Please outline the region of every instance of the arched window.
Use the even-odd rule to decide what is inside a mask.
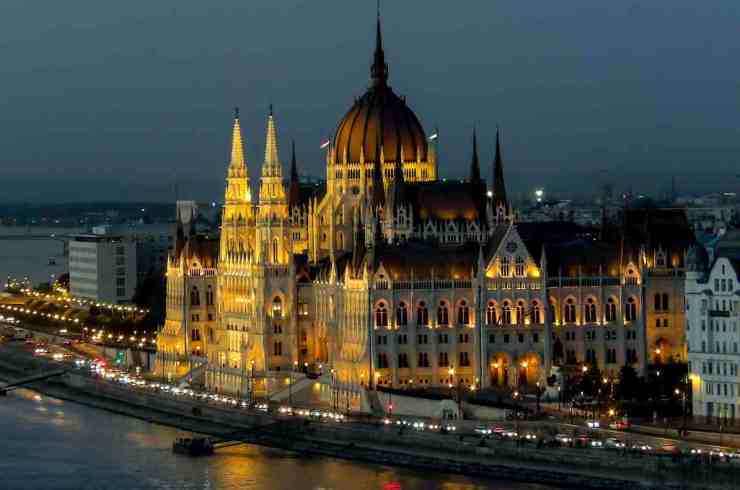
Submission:
[[[525,275],[525,262],[523,258],[521,257],[516,257],[515,266],[515,273],[517,277],[524,277]]]
[[[438,325],[449,325],[449,313],[447,304],[445,301],[441,301],[438,307],[437,314],[437,321]]]
[[[595,323],[597,320],[597,312],[596,303],[593,297],[588,297],[584,309],[585,318],[585,322],[590,323]]]
[[[406,304],[404,302],[400,302],[397,309],[396,321],[398,326],[406,326],[408,322],[408,313]]]
[[[510,276],[510,258],[508,257],[501,257],[500,262],[500,272],[501,276],[506,277]]]
[[[503,323],[506,324],[512,324],[511,306],[509,302],[510,301],[504,301],[503,304]]]
[[[388,316],[386,304],[384,302],[380,302],[376,308],[375,317],[375,322],[377,327],[387,327],[388,323]]]
[[[417,325],[424,326],[428,326],[429,322],[428,317],[428,309],[424,301],[419,301],[417,308]]]
[[[612,322],[616,321],[616,302],[614,298],[610,297],[607,301],[605,309],[605,318],[607,322]]]
[[[209,306],[213,306],[214,302],[214,296],[212,287],[210,285],[207,287],[206,296],[206,304]]]
[[[276,296],[273,300],[272,305],[272,314],[273,318],[282,318],[283,314],[282,309],[282,302],[280,298],[281,297]]]
[[[491,301],[487,303],[486,316],[486,321],[487,325],[495,325],[497,322],[496,307],[495,302]]]
[[[532,304],[531,316],[531,320],[533,324],[538,324],[542,323],[542,314],[540,305],[538,301],[533,301]]]
[[[458,306],[457,317],[457,323],[460,325],[469,325],[469,308],[465,300],[461,300]]]
[[[517,324],[524,324],[524,316],[525,306],[524,301],[520,300],[516,302],[516,318],[514,319]]]
[[[660,293],[655,293],[654,298],[654,310],[657,311],[661,311],[661,297]]]
[[[575,302],[573,298],[568,298],[565,305],[564,312],[564,319],[565,323],[576,323],[576,307]]]
[[[662,311],[668,311],[669,309],[669,297],[667,293],[663,293],[662,296]]]
[[[194,286],[191,290],[190,297],[190,302],[191,306],[199,306],[200,304],[200,296],[198,288]]]
[[[636,301],[634,297],[628,297],[625,307],[625,321],[630,322],[635,321],[636,319],[637,308]]]

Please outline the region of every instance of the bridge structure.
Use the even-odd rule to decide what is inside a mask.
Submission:
[[[42,373],[40,373],[16,380],[10,383],[0,385],[0,396],[7,395],[7,392],[32,383],[63,375],[68,371],[61,369],[57,370],[49,371]]]

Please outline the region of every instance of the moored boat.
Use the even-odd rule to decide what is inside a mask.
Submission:
[[[204,437],[194,437],[192,438],[178,438],[173,444],[173,452],[179,454],[183,454],[191,456],[203,456],[212,455],[214,452],[214,448],[210,438]]]

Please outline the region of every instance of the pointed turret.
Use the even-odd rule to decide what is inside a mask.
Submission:
[[[240,177],[247,175],[247,171],[246,162],[244,156],[243,144],[240,126],[239,110],[236,106],[234,114],[234,119],[232,133],[231,157],[229,167],[229,176]]]
[[[472,154],[470,172],[470,183],[481,183],[481,175],[479,161],[477,145],[477,137],[475,128],[473,129]]]
[[[226,202],[251,202],[251,192],[248,173],[248,167],[245,158],[240,125],[239,108],[235,108],[232,132],[231,157],[227,172],[227,186],[225,194],[225,198]]]
[[[282,166],[279,159],[275,123],[273,113],[272,105],[270,105],[268,120],[265,149],[265,156],[262,171],[262,176],[278,177],[282,177]]]
[[[397,209],[405,204],[405,184],[401,159],[397,159],[394,166],[393,180],[389,186],[386,198],[386,220],[392,223],[397,211]]]
[[[508,203],[504,181],[503,164],[501,154],[499,130],[497,128],[495,154],[493,165],[493,199],[494,209],[501,207],[508,209]]]
[[[260,204],[259,212],[261,217],[287,217],[287,198],[284,185],[282,165],[279,159],[276,126],[271,104],[268,117],[265,148],[265,156],[262,168],[259,200]]]
[[[366,252],[364,232],[363,226],[360,221],[360,216],[358,211],[356,208],[353,217],[353,239],[352,262],[352,271],[355,276],[359,275],[360,268]]]
[[[295,145],[295,141],[293,141],[291,147],[292,151],[291,158],[290,174],[289,189],[289,194],[288,198],[289,208],[291,209],[295,206],[297,206],[300,201],[300,185],[296,159]]]
[[[379,135],[376,139],[376,154],[379,157],[375,159],[373,170],[373,184],[371,204],[374,209],[377,209],[385,204],[385,195],[383,183],[383,168],[384,152],[380,142]]]

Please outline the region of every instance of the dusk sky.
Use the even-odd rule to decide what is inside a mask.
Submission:
[[[267,108],[274,103],[282,161],[287,168],[291,139],[295,138],[302,175],[325,176],[321,140],[332,135],[339,120],[368,85],[375,26],[375,1],[306,0],[130,1],[125,2],[4,0],[0,5],[0,159],[3,183],[0,201],[174,200],[177,181],[180,199],[221,200],[228,161],[233,107],[238,104],[253,187],[262,162]],[[662,192],[675,174],[680,191],[738,190],[740,167],[740,4],[737,0],[624,2],[584,0],[515,2],[406,0],[382,3],[383,32],[391,84],[418,115],[428,135],[439,126],[442,174],[453,177],[467,175],[472,127],[477,125],[485,175],[489,175],[496,124],[502,127],[507,184],[515,195],[541,186],[550,191],[589,192],[608,179],[620,190],[630,183],[635,191]]]

